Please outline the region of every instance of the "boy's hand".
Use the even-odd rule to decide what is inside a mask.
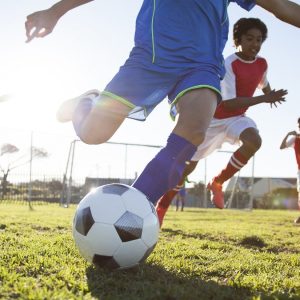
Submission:
[[[285,98],[285,97],[287,94],[288,93],[287,90],[279,89],[281,90],[273,90],[269,93],[264,95],[265,99],[264,103],[270,103],[272,109],[272,105],[274,105],[276,108],[278,103],[281,104],[281,103],[286,101]]]
[[[30,42],[32,39],[44,37],[52,32],[59,18],[50,10],[52,9],[48,9],[48,10],[39,11],[27,16],[27,19],[25,23],[26,33],[27,38],[26,43]]]

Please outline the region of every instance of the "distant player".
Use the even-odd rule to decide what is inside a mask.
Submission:
[[[226,74],[221,84],[221,92],[224,101],[218,106],[208,130],[204,142],[198,148],[192,159],[187,165],[179,185],[183,182],[184,178],[190,174],[195,168],[199,160],[203,159],[217,149],[221,148],[225,142],[233,144],[240,145],[230,159],[227,166],[208,184],[208,189],[212,191],[213,196],[212,201],[216,207],[222,209],[224,206],[224,200],[222,188],[223,183],[233,176],[237,172],[242,168],[261,146],[261,139],[256,125],[254,121],[245,115],[248,107],[264,103],[276,104],[285,101],[286,90],[272,90],[267,79],[267,71],[268,67],[266,59],[258,56],[262,43],[267,39],[267,27],[261,20],[254,18],[242,18],[235,23],[233,30],[233,36],[235,45],[238,51],[228,57],[225,61]],[[161,225],[165,213],[171,198],[176,194],[176,190],[171,190],[162,197],[158,202],[156,206]],[[265,95],[254,97],[252,96],[257,88],[261,89]]]
[[[176,211],[179,211],[179,207],[180,207],[180,211],[184,211],[185,202],[186,196],[186,190],[185,186],[182,186],[178,192],[178,193],[175,197]]]
[[[291,131],[287,133],[282,142],[280,146],[280,149],[284,149],[290,147],[294,148],[296,159],[298,170],[297,177],[297,181],[298,201],[298,206],[300,210],[300,118],[298,118],[298,132],[296,131]],[[300,223],[300,217],[298,217],[294,222],[298,224]]]

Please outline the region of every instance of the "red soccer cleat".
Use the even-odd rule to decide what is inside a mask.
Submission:
[[[160,226],[161,229],[163,221],[163,220],[166,213],[168,209],[169,208],[166,208],[158,205],[160,204],[158,203],[155,208],[156,210],[156,211],[158,218]]]
[[[212,182],[207,185],[207,189],[211,191],[213,195],[212,200],[212,202],[217,208],[222,209],[224,208],[224,195],[222,189],[222,184],[218,183],[213,179]]]

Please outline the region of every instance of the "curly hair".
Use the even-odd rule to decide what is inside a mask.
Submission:
[[[234,24],[233,31],[233,38],[235,46],[238,47],[240,44],[242,35],[247,33],[248,30],[255,28],[261,31],[262,35],[262,42],[266,41],[268,31],[267,27],[260,19],[256,18],[241,18]]]

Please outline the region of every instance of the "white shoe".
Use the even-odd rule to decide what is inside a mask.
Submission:
[[[59,108],[56,114],[56,117],[58,121],[64,123],[72,120],[73,114],[77,106],[80,101],[81,100],[85,98],[89,98],[93,101],[95,101],[95,99],[99,98],[100,94],[99,90],[94,89],[96,90],[90,90],[83,94],[75,98],[70,99],[63,102]]]

